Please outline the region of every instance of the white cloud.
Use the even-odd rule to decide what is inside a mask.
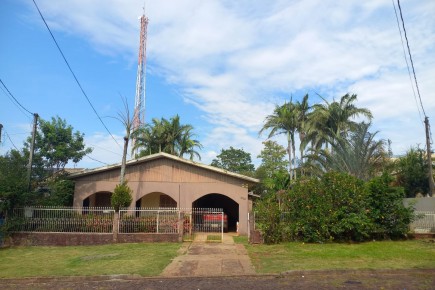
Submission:
[[[221,149],[231,146],[244,148],[255,157],[261,149],[261,140],[256,136],[266,115],[272,112],[275,101],[279,101],[282,95],[288,96],[298,90],[309,91],[314,88],[321,91],[357,93],[361,104],[374,112],[376,127],[385,129],[384,135],[392,139],[397,148],[408,147],[421,139],[416,132],[420,129],[418,115],[410,87],[393,8],[390,2],[377,0],[367,1],[350,1],[333,3],[319,0],[289,1],[254,1],[203,1],[197,0],[167,1],[147,2],[147,13],[150,19],[147,48],[149,65],[154,73],[161,74],[168,82],[179,86],[187,103],[195,106],[204,113],[205,120],[214,127],[207,136],[202,137],[208,159]],[[95,1],[74,0],[57,2],[40,0],[40,5],[49,20],[57,29],[86,38],[99,51],[123,55],[135,60],[138,41],[139,24],[137,18],[141,13],[142,1]],[[435,2],[427,0],[416,3],[404,3],[403,8],[423,100],[430,116],[434,115],[435,46],[433,40],[435,36]],[[108,154],[95,155],[101,159],[112,160]]]

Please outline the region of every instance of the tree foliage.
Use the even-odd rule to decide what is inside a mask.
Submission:
[[[84,135],[78,131],[73,132],[73,127],[67,124],[65,120],[58,117],[52,117],[51,121],[40,120],[39,128],[36,133],[35,138],[34,154],[35,166],[39,166],[48,170],[53,170],[57,171],[64,168],[67,163],[71,161],[75,163],[79,162],[85,155],[92,152],[92,148],[85,148]],[[31,138],[29,138],[25,144],[25,151],[28,153],[30,149]]]
[[[27,160],[18,150],[13,150],[8,152],[3,156],[0,156],[0,215],[9,211],[16,206],[24,204],[33,200],[27,190],[27,172],[26,168]]]
[[[367,193],[367,201],[369,205],[369,210],[368,214],[374,225],[373,236],[377,238],[399,238],[403,237],[413,219],[413,208],[407,208],[403,205],[404,191],[403,187],[398,187],[391,185],[394,179],[390,174],[385,173],[380,176],[374,178],[365,184],[365,188]]]
[[[131,188],[127,185],[127,181],[123,181],[122,183],[116,185],[114,192],[111,197],[111,204],[113,208],[114,208],[116,212],[119,212],[119,209],[123,207],[129,207],[132,201],[132,192]]]
[[[307,159],[306,169],[317,176],[330,171],[344,172],[366,181],[382,170],[388,156],[385,147],[385,142],[382,140],[375,140],[376,134],[379,132],[369,133],[370,124],[362,123],[355,127],[353,131],[349,132],[347,137],[341,136],[336,136],[333,138],[327,138],[331,147],[330,148],[322,148],[317,150],[311,149]]]
[[[236,149],[231,146],[229,149],[222,149],[220,154],[216,158],[212,160],[211,166],[213,166],[227,170],[235,173],[252,175],[256,169],[252,163],[251,157],[250,153],[245,152],[243,149]]]
[[[280,211],[276,199],[266,198],[256,204],[256,219],[260,223],[259,228],[263,230],[264,239],[271,242],[282,241],[324,242],[331,241],[362,241],[372,239],[401,238],[405,236],[413,216],[413,209],[404,207],[402,203],[403,193],[402,189],[392,186],[390,176],[386,174],[366,182],[345,173],[329,172],[319,178],[300,179],[293,183],[290,188],[284,195],[282,200],[283,204]],[[280,213],[275,213],[277,208]]]
[[[429,192],[428,175],[428,168],[424,150],[417,147],[418,148],[411,148],[406,152],[405,156],[399,158],[396,162],[395,167],[397,172],[396,177],[397,175],[396,181],[397,185],[404,187],[406,195],[406,197],[415,197],[417,193],[425,194]]]
[[[282,134],[286,136],[287,140],[288,166],[289,173],[291,178],[294,176],[294,171],[293,167],[295,150],[295,133],[297,129],[298,125],[298,116],[295,105],[294,105],[291,100],[288,104],[287,102],[280,106],[276,105],[273,113],[267,116],[265,120],[262,128],[259,133],[260,135],[265,131],[269,131],[268,138],[270,138]]]
[[[164,118],[153,118],[151,123],[133,133],[133,136],[136,140],[135,148],[141,149],[139,156],[144,156],[162,152],[164,152],[181,157],[188,156],[192,161],[195,157],[201,159],[198,149],[203,149],[201,144],[195,137],[193,125],[187,124],[183,125],[180,121],[180,117],[177,115],[168,120]]]

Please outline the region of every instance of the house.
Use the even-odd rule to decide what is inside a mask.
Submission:
[[[257,179],[234,173],[211,166],[202,164],[165,153],[158,153],[127,162],[125,179],[132,190],[133,201],[129,208],[141,207],[146,208],[166,207],[189,208],[222,208],[228,218],[228,227],[230,231],[235,231],[239,221],[239,234],[247,234],[248,226],[248,210],[249,206],[248,191],[248,186],[258,183]],[[120,163],[90,170],[86,170],[71,174],[70,179],[75,180],[74,207],[93,206],[99,207],[110,206],[110,198],[113,191],[120,179]]]

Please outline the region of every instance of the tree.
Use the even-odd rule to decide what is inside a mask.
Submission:
[[[271,193],[276,194],[278,190],[285,189],[277,185],[281,184],[280,180],[287,178],[288,180],[289,176],[286,168],[288,163],[284,160],[286,153],[285,148],[274,141],[269,140],[264,142],[263,143],[264,147],[260,154],[256,157],[261,159],[262,163],[260,165],[256,170],[255,175],[259,180],[260,178],[261,183],[255,186],[255,191],[262,194],[267,194]]]
[[[270,130],[268,138],[281,134],[285,134],[287,138],[287,150],[289,158],[288,162],[288,166],[290,178],[293,178],[294,174],[292,165],[293,159],[294,147],[295,149],[294,140],[295,134],[297,127],[297,113],[294,105],[291,100],[289,103],[286,103],[281,106],[276,106],[273,114],[267,116],[263,126],[259,133],[260,135],[265,131]]]
[[[425,194],[429,192],[429,185],[427,181],[428,171],[427,163],[426,163],[424,150],[417,147],[417,148],[412,147],[406,152],[405,156],[401,157],[397,160],[395,165],[397,173],[396,176],[396,182],[398,186],[404,187],[405,191],[407,197],[415,197],[417,193]]]
[[[123,150],[121,165],[120,179],[120,183],[123,184],[124,182],[126,167],[126,161],[129,141],[132,135],[133,131],[133,125],[134,121],[138,116],[137,117],[138,112],[135,111],[132,117],[130,117],[130,112],[127,101],[126,99],[123,99],[124,107],[124,112],[118,112],[118,117],[115,117],[115,119],[119,120],[123,125],[125,129],[124,143]]]
[[[299,135],[300,144],[299,148],[300,152],[301,162],[303,165],[303,158],[304,154],[303,154],[305,147],[305,138],[307,133],[307,127],[309,112],[311,109],[308,102],[308,98],[309,98],[308,94],[307,94],[303,97],[302,102],[297,101],[295,105],[296,110],[297,114],[297,128],[296,128]]]
[[[197,158],[201,159],[200,154],[195,150],[203,148],[198,140],[194,139],[193,126],[188,124],[184,125],[180,123],[180,117],[177,115],[168,120],[164,118],[159,119],[153,118],[150,124],[148,124],[133,133],[133,136],[136,140],[135,149],[141,149],[139,156],[144,156],[162,152],[164,152],[181,157],[188,155],[190,159]]]
[[[26,166],[28,161],[18,150],[12,150],[3,156],[0,156],[0,216],[7,213],[16,206],[23,205],[32,200],[27,190],[27,173]]]
[[[122,183],[116,185],[114,192],[111,197],[111,204],[113,208],[114,208],[116,212],[119,212],[119,209],[123,207],[127,207],[131,204],[132,200],[132,195],[131,197],[132,192],[131,188],[127,185],[127,181],[123,181]]]
[[[183,157],[184,155],[188,155],[190,160],[193,160],[195,156],[196,157],[201,161],[201,157],[198,151],[194,150],[197,148],[202,150],[202,146],[198,140],[194,139],[194,135],[192,132],[194,127],[190,126],[186,127],[184,131],[183,131],[178,145],[179,149],[179,154],[178,152],[179,157]]]
[[[375,136],[379,132],[371,133],[368,131],[370,124],[362,123],[351,132],[348,137],[341,135],[328,138],[328,142],[331,146],[332,151],[324,148],[318,150],[312,149],[311,153],[308,157],[311,172],[318,174],[322,174],[331,171],[335,171],[347,173],[361,179],[366,180],[370,179],[376,172],[381,171],[383,163],[385,162],[387,155],[384,146],[385,142],[382,140],[375,140]]]
[[[334,100],[330,103],[324,99],[325,104],[317,104],[313,105],[313,111],[308,115],[307,134],[305,144],[311,142],[314,148],[318,149],[322,147],[322,145],[328,145],[329,142],[335,138],[340,136],[345,138],[349,132],[356,130],[360,123],[352,120],[356,117],[363,116],[371,120],[372,116],[371,112],[365,108],[359,108],[354,104],[357,99],[357,94],[347,95],[342,96],[339,102]]]
[[[39,130],[37,130],[35,138],[35,151],[34,156],[35,162],[35,166],[39,166],[44,168],[45,172],[50,171],[56,171],[63,170],[67,163],[71,161],[75,163],[79,162],[84,156],[92,152],[92,148],[85,148],[84,135],[78,131],[73,132],[73,127],[67,124],[65,120],[58,117],[52,117],[51,121],[40,120]],[[25,144],[25,150],[27,156],[28,154],[31,140],[29,138]]]
[[[220,154],[216,158],[212,160],[211,166],[213,166],[227,170],[231,172],[242,174],[251,174],[254,172],[255,168],[251,160],[251,154],[246,152],[242,149],[236,149],[231,146],[229,149],[222,149]]]
[[[284,160],[285,154],[286,156],[286,151],[284,147],[280,145],[275,141],[268,140],[268,141],[263,142],[264,148],[257,157],[261,159],[261,163],[259,167],[266,169],[267,176],[271,177],[274,172],[279,171],[286,171],[287,162]]]

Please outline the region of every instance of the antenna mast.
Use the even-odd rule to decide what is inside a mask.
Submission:
[[[133,121],[133,132],[145,124],[145,100],[146,88],[145,90],[146,82],[146,53],[147,31],[147,27],[149,19],[145,15],[145,7],[143,13],[140,19],[141,21],[140,40],[138,61],[137,78],[136,82],[135,103]],[[138,149],[134,149],[132,152],[133,157],[138,153]],[[132,148],[134,148],[136,141],[134,137],[132,140]]]

